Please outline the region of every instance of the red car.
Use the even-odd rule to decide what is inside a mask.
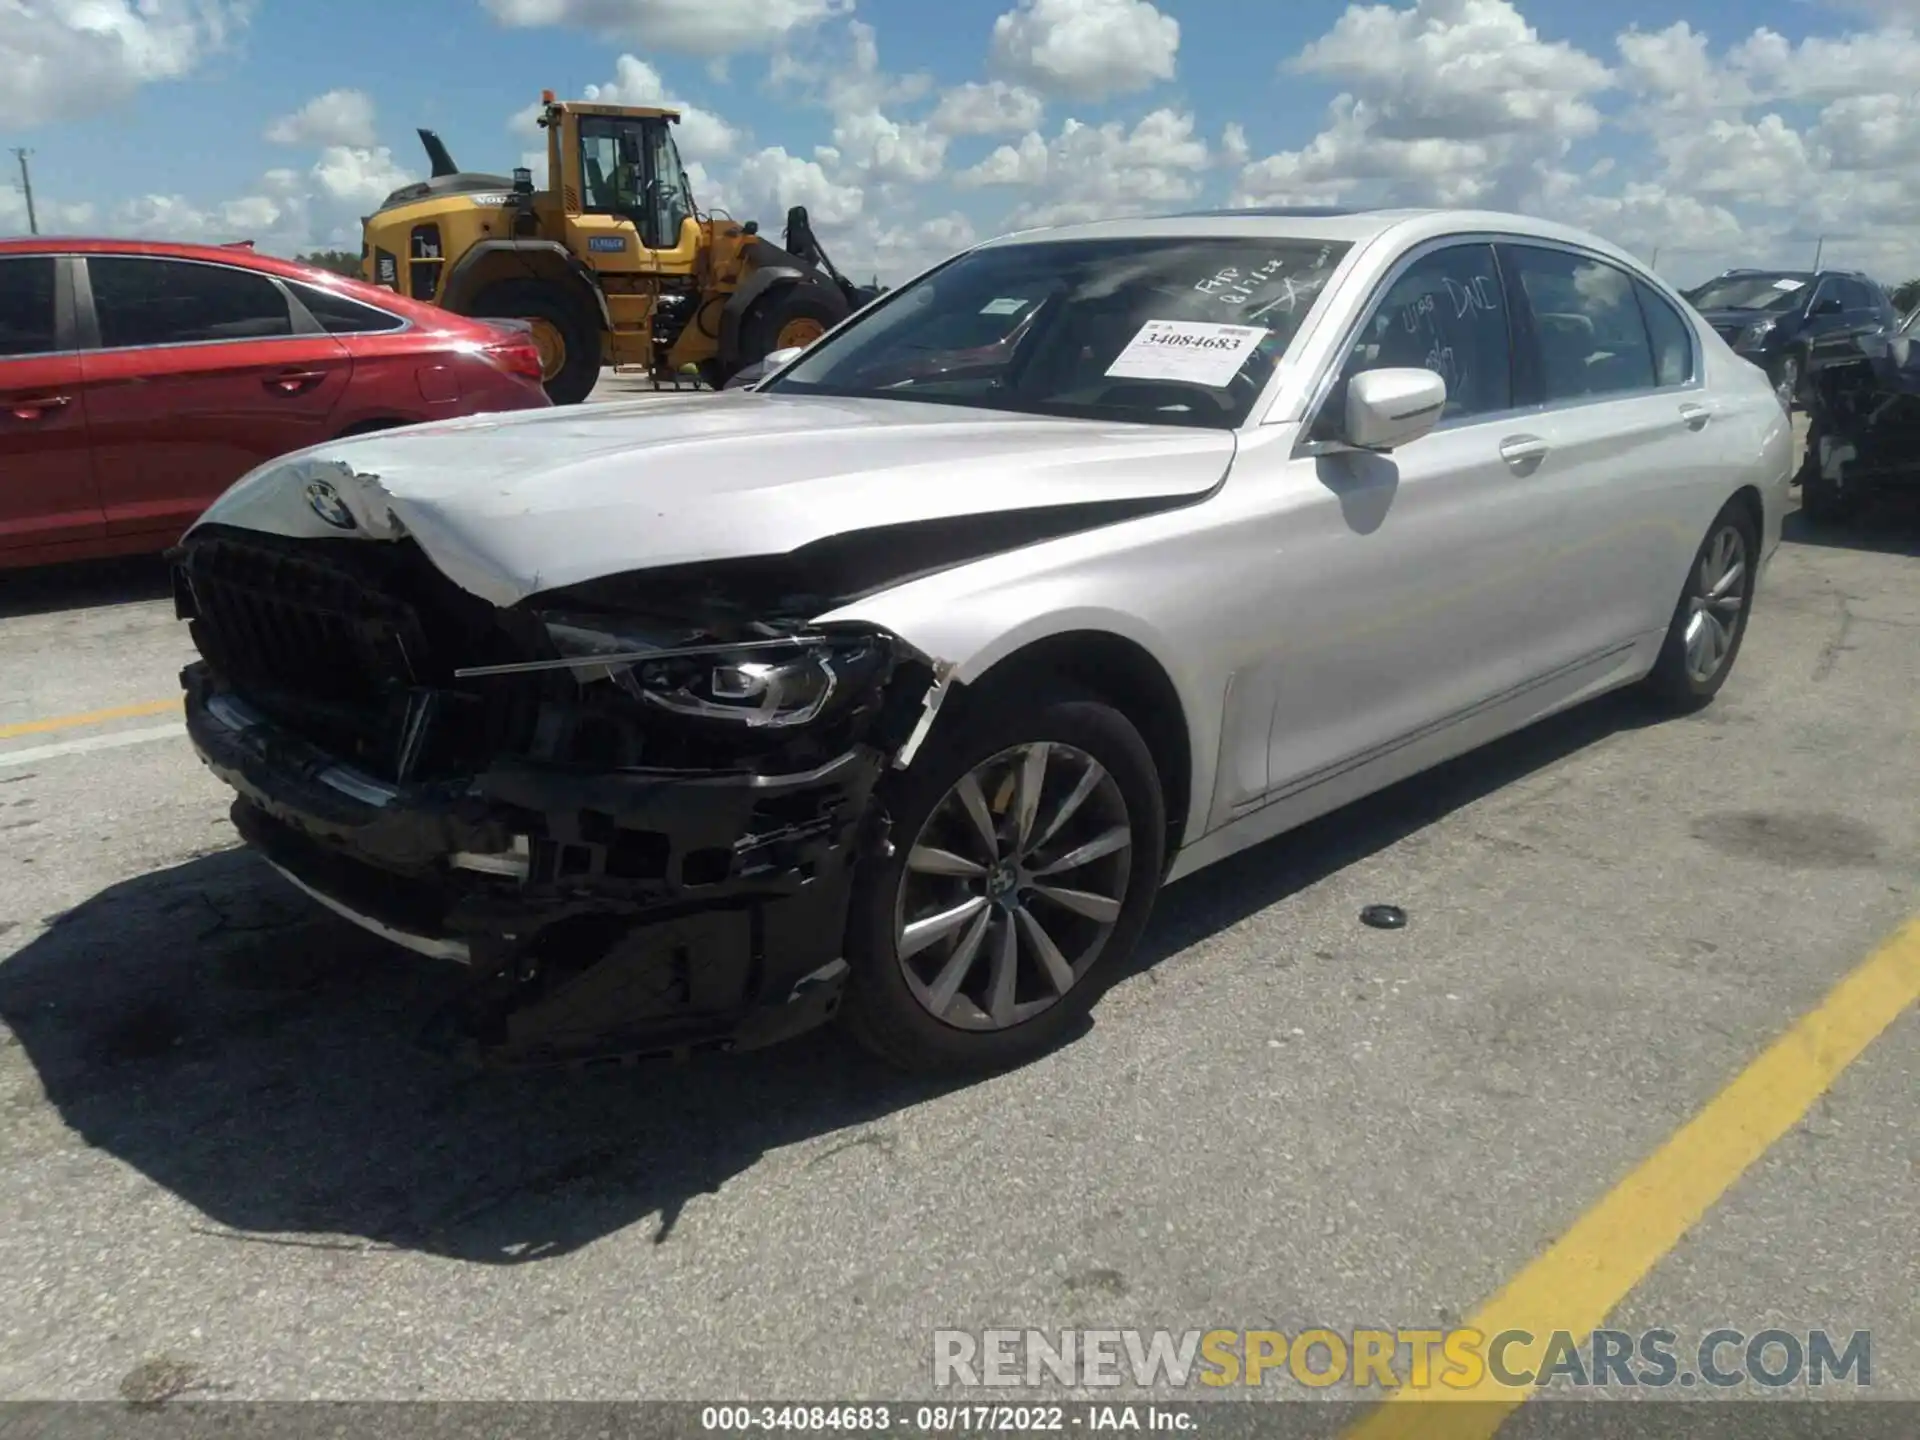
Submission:
[[[266,459],[346,434],[475,413],[547,406],[539,356],[526,329],[509,322],[470,320],[367,284],[253,252],[249,246],[212,247],[105,240],[0,239],[0,568],[163,550],[230,484]]]

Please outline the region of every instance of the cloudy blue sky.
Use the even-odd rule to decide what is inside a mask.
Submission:
[[[777,229],[788,203],[805,203],[842,268],[896,281],[969,240],[1027,223],[1228,203],[1472,203],[1548,214],[1597,228],[1683,281],[1731,263],[1809,263],[1823,235],[1826,259],[1900,280],[1920,269],[1920,0],[1401,0],[1401,4],[1227,0],[0,0],[0,146],[29,146],[42,228],[256,241],[271,250],[358,246],[358,217],[425,166],[413,127],[435,127],[468,168],[505,171],[539,146],[526,116],[539,91],[685,107],[681,139],[704,201]],[[0,172],[0,233],[25,232],[25,208],[10,164]]]

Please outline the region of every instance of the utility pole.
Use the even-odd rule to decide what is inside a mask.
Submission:
[[[28,217],[30,233],[38,236],[37,218],[34,205],[28,158],[32,152],[22,147],[16,147],[13,152],[18,160]]]
[[[1820,267],[1820,263],[1824,246],[1824,242],[1827,237],[1823,234],[1818,237],[1815,254],[1813,262],[1813,270],[1818,271]]]

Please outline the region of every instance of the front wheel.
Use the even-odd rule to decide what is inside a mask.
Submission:
[[[1063,691],[1050,697],[1001,693],[934,743],[876,797],[890,817],[893,852],[865,869],[856,884],[847,930],[851,980],[842,1016],[857,1040],[884,1060],[911,1071],[977,1073],[1009,1068],[1040,1055],[1062,1040],[1133,951],[1150,912],[1164,868],[1165,816],[1161,783],[1144,740],[1122,713],[1097,700]]]
[[[1749,618],[1760,540],[1758,528],[1746,504],[1730,501],[1713,522],[1694,559],[1659,656],[1647,679],[1649,690],[1680,711],[1701,709],[1715,697],[1729,675],[1742,643]]]

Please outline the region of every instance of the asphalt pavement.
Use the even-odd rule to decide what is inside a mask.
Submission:
[[[1455,1325],[1494,1298],[1696,1114],[1736,1131],[1780,1097],[1714,1099],[1920,907],[1920,517],[1896,513],[1837,537],[1791,523],[1727,690],[1700,716],[1663,722],[1629,696],[1594,703],[1192,878],[1163,896],[1138,969],[1107,995],[1083,1036],[1020,1072],[959,1087],[896,1078],[828,1032],[756,1055],[580,1077],[464,1076],[412,1043],[449,975],[322,915],[235,844],[225,795],[177,734],[175,671],[192,653],[154,564],[127,564],[0,578],[0,1250],[0,1398],[841,1398],[927,1395],[936,1327],[1395,1328]],[[1680,1237],[1610,1312],[1617,1328],[1872,1331],[1874,1396],[1920,1401],[1920,1023],[1911,1004]],[[1357,914],[1376,901],[1406,909],[1404,930],[1367,929]],[[1654,1189],[1632,1201],[1656,1230],[1679,1204]]]

